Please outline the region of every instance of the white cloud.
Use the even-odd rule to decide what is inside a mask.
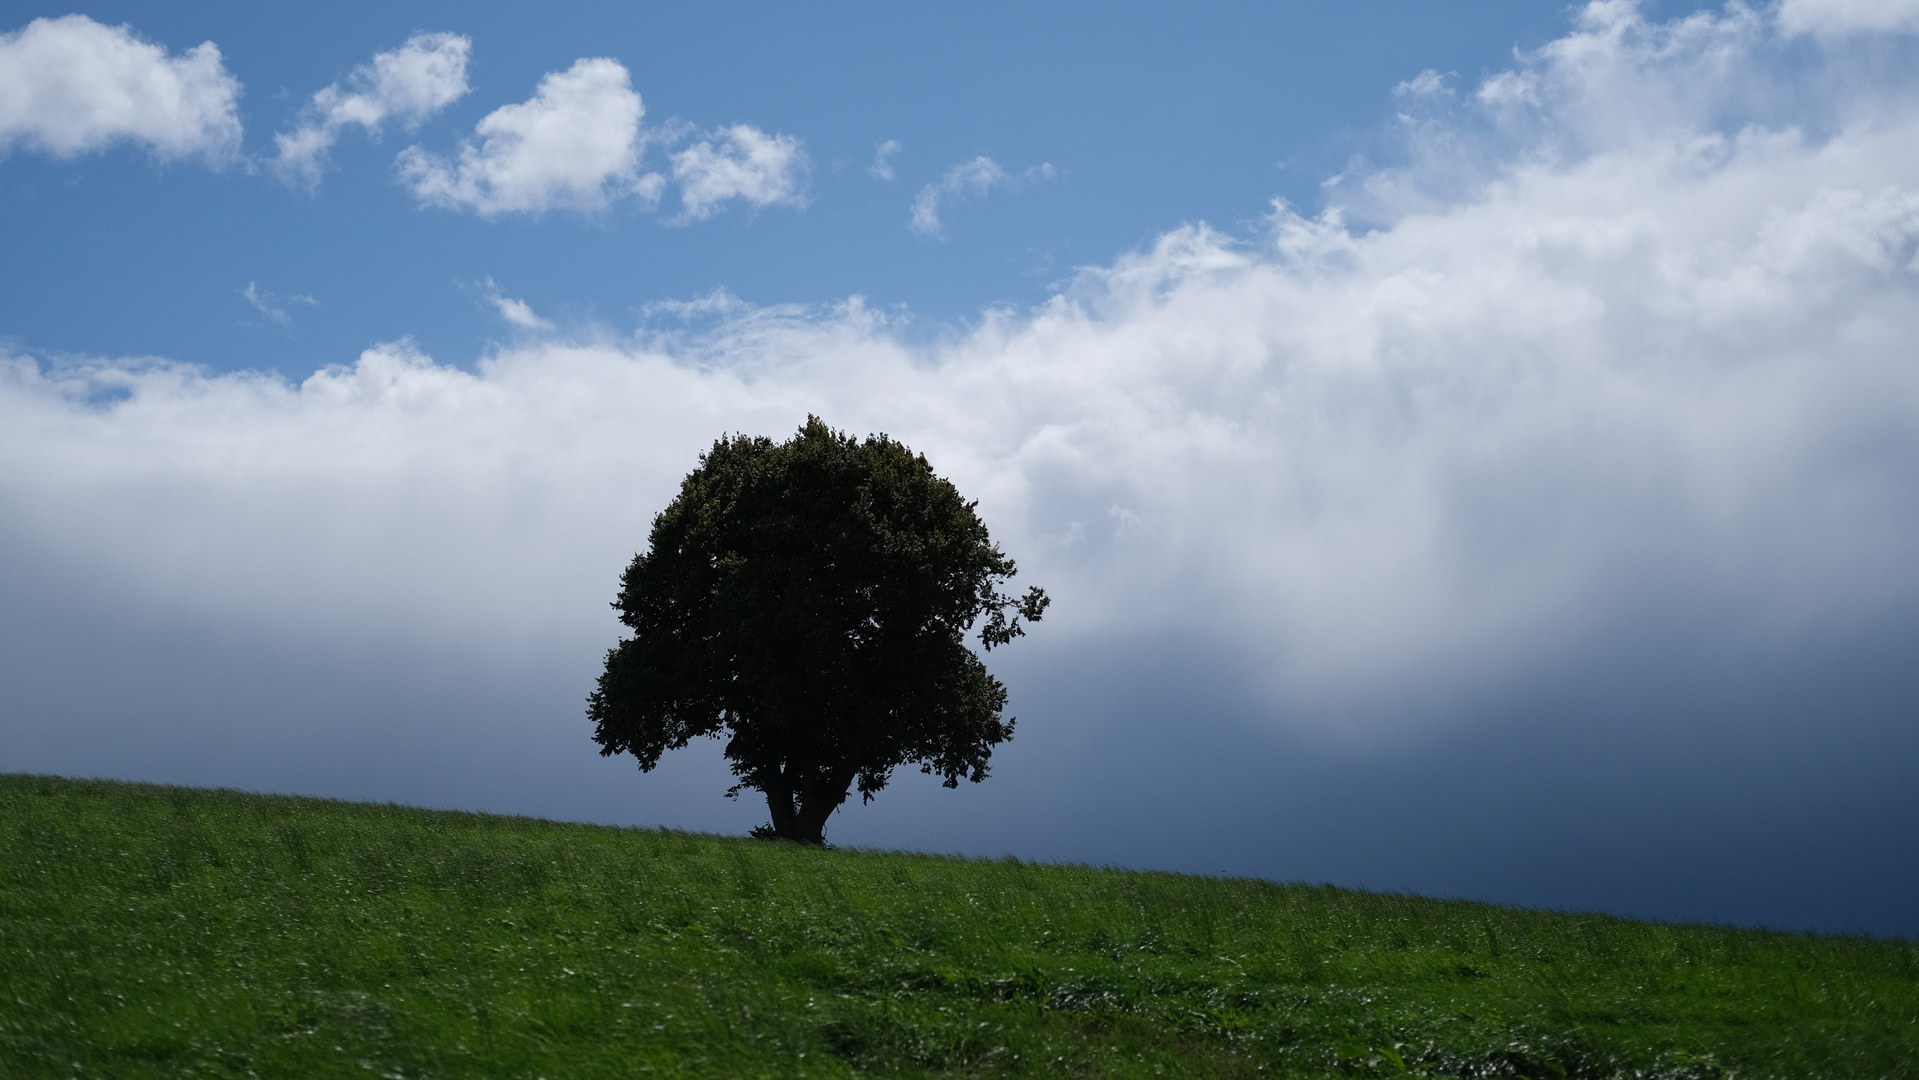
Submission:
[[[537,315],[524,301],[512,298],[498,297],[493,302],[504,320],[523,329],[551,329],[553,324]]]
[[[234,158],[242,129],[235,108],[242,86],[224,67],[218,47],[208,41],[173,57],[161,46],[141,40],[128,26],[108,27],[80,14],[53,19],[36,19],[20,30],[0,36],[0,154],[17,144],[66,159],[123,142],[141,143],[162,160],[198,155],[216,167]]]
[[[1919,31],[1919,0],[1781,0],[1776,11],[1780,27],[1788,34],[1814,34],[1834,36],[1866,32]]]
[[[276,134],[278,153],[272,164],[276,173],[286,182],[311,188],[317,185],[326,165],[326,155],[344,127],[355,123],[376,137],[386,122],[395,119],[410,130],[469,92],[465,73],[472,42],[464,36],[447,33],[417,33],[398,49],[376,54],[370,63],[356,68],[346,80],[348,90],[335,83],[314,94],[294,131]]]
[[[541,317],[523,300],[506,297],[496,282],[490,277],[484,281],[484,296],[504,321],[520,329],[527,330],[549,331],[555,328],[553,323]]]
[[[1610,641],[1671,641],[1700,665],[1807,646],[1919,608],[1919,362],[1919,93],[1853,114],[1792,92],[1794,79],[1840,84],[1829,70],[1754,72],[1753,51],[1771,46],[1730,12],[1731,25],[1593,31],[1604,11],[1519,66],[1541,88],[1517,142],[1457,141],[1485,181],[1447,201],[1381,202],[1373,229],[1276,207],[1266,236],[1238,239],[1192,225],[1080,279],[1037,311],[992,313],[960,340],[916,344],[856,299],[832,309],[750,308],[724,292],[656,311],[716,326],[618,341],[530,341],[457,367],[398,342],[293,386],[270,376],[137,363],[45,368],[16,357],[0,367],[0,521],[39,545],[37,558],[82,564],[118,597],[260,623],[392,628],[438,647],[590,657],[613,639],[605,608],[621,568],[702,448],[725,432],[787,434],[811,411],[855,432],[888,431],[923,452],[979,504],[1003,546],[1058,599],[1041,638],[1109,643],[1174,633],[1232,659],[1288,721],[1319,732],[1404,730],[1527,675],[1591,663]],[[1668,111],[1630,123],[1597,122],[1579,85],[1600,70]],[[1391,191],[1452,189],[1417,145]],[[1700,83],[1755,86],[1741,110],[1696,110]],[[1726,45],[1690,62],[1667,48],[1682,34]],[[1844,122],[1803,126],[1798,110],[1816,107]]]
[[[1422,96],[1443,95],[1449,93],[1448,80],[1451,75],[1443,75],[1434,69],[1425,69],[1412,79],[1401,82],[1394,89],[1395,96]]]
[[[632,192],[648,210],[656,209],[664,193],[667,183],[666,177],[656,172],[648,172],[633,183]]]
[[[912,230],[928,237],[944,237],[945,229],[941,213],[944,205],[960,199],[984,197],[993,187],[1015,185],[1034,180],[1054,177],[1055,171],[1048,162],[1013,175],[989,157],[983,155],[949,168],[938,182],[925,185],[914,199],[910,221]]]
[[[566,71],[546,74],[530,101],[501,107],[481,120],[453,163],[414,146],[403,152],[398,162],[402,177],[422,203],[456,209],[468,209],[488,218],[510,213],[540,214],[556,208],[591,213],[602,211],[611,199],[643,184],[636,174],[642,144],[640,122],[644,111],[640,96],[632,90],[628,70],[614,59],[580,59]]]
[[[1742,130],[1829,132],[1860,121],[1865,111],[1881,107],[1896,110],[1914,88],[1911,71],[1882,70],[1867,56],[1824,51],[1812,68],[1782,54],[1787,44],[1770,16],[1738,2],[1664,22],[1651,20],[1633,0],[1598,0],[1575,11],[1573,32],[1519,57],[1513,68],[1488,75],[1469,96],[1398,94],[1411,116],[1401,116],[1409,160],[1397,169],[1361,169],[1335,186],[1335,198],[1355,223],[1372,224],[1482,196],[1520,159],[1567,164],[1630,145],[1673,145],[1683,137],[1694,137],[1693,152],[1708,158]]]
[[[703,220],[718,212],[727,201],[738,199],[754,207],[773,205],[804,206],[805,200],[801,189],[807,158],[798,138],[781,134],[769,135],[749,125],[740,124],[724,128],[672,155],[673,176],[680,184],[684,220]]]
[[[685,322],[701,318],[735,317],[753,313],[755,308],[724,287],[716,287],[707,293],[688,300],[667,299],[651,301],[641,306],[640,313],[643,320],[652,320],[663,315]]]
[[[453,162],[413,145],[401,153],[397,163],[403,180],[424,204],[474,211],[487,218],[509,213],[540,214],[557,208],[597,214],[617,199],[631,196],[649,210],[657,208],[670,182],[662,172],[639,172],[648,134],[641,125],[645,110],[625,68],[614,59],[580,59],[567,71],[547,74],[530,101],[503,107],[484,117]],[[739,124],[714,131],[671,156],[671,181],[678,184],[683,207],[675,223],[708,219],[736,199],[754,207],[774,205],[805,206],[803,183],[808,161],[799,139]],[[293,176],[317,177],[317,163],[332,140],[318,125],[306,125],[282,138],[282,158]],[[690,125],[671,121],[652,136],[669,144],[690,134]],[[324,104],[337,111],[354,99],[335,94]],[[464,51],[460,52],[460,86],[464,88]]]
[[[873,163],[869,170],[869,175],[879,180],[892,181],[896,175],[892,162],[902,147],[898,140],[887,140],[877,145]]]

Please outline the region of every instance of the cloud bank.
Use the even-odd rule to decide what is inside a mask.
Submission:
[[[1740,66],[1724,49],[1763,47],[1741,9],[1663,29],[1599,5],[1576,32],[1483,84],[1468,106],[1500,124],[1505,81],[1529,80],[1532,118],[1579,149],[1480,162],[1486,181],[1473,197],[1356,234],[1336,207],[1314,218],[1279,205],[1264,236],[1242,239],[1190,225],[1109,266],[1085,270],[1068,291],[1029,315],[996,314],[960,342],[912,348],[856,299],[835,311],[749,310],[703,335],[644,330],[628,341],[505,348],[468,373],[395,344],[290,387],[263,376],[206,376],[176,365],[44,369],[16,358],[6,385],[10,502],[99,561],[138,578],[150,538],[171,532],[201,597],[260,598],[257,615],[307,605],[384,611],[405,602],[421,624],[467,625],[460,609],[487,602],[563,623],[591,603],[702,445],[722,431],[782,432],[812,410],[856,431],[885,430],[924,450],[989,510],[1008,547],[1061,595],[1056,633],[1205,627],[1295,722],[1348,727],[1416,723],[1427,702],[1451,700],[1656,624],[1738,647],[1774,647],[1919,600],[1919,576],[1906,556],[1919,536],[1919,371],[1907,346],[1919,328],[1919,106],[1845,122],[1821,137],[1796,124],[1788,94],[1772,122],[1715,132],[1681,107],[1623,129],[1585,116],[1610,80],[1633,80],[1647,99],[1694,92],[1670,39],[1682,32],[1712,43],[1715,64]],[[591,60],[547,81],[527,113],[496,112],[463,165],[512,178],[528,139],[580,97],[630,102],[584,113],[630,125],[639,109],[617,64]],[[578,578],[528,592],[476,593],[446,569],[471,560]],[[313,569],[287,585],[241,550],[281,552],[396,578],[370,590]],[[544,174],[461,187],[486,209],[534,205]],[[569,192],[584,203],[632,159],[617,139]],[[1371,213],[1422,182],[1417,162],[1373,177]],[[403,527],[403,491],[433,490],[448,523]],[[524,497],[523,482],[553,511],[541,519],[467,528]],[[124,497],[134,477],[165,476],[176,510]],[[221,521],[234,551],[194,555],[205,521]],[[240,491],[286,492],[270,516]],[[326,551],[295,554],[342,528],[355,533]],[[126,397],[105,410],[88,407],[104,384]],[[630,492],[630,507],[608,517],[606,491]]]
[[[143,145],[161,160],[198,156],[214,167],[229,162],[237,152],[242,132],[236,109],[242,86],[224,67],[219,49],[209,41],[173,57],[164,47],[139,39],[128,26],[108,27],[80,14],[52,19],[36,19],[20,30],[0,36],[0,154],[17,145],[65,159],[102,150],[122,141]]]
[[[399,49],[376,54],[370,63],[356,68],[345,81],[350,90],[333,83],[314,94],[295,130],[276,135],[277,154],[271,166],[286,183],[311,189],[317,186],[326,164],[327,154],[346,125],[358,125],[376,138],[387,121],[395,120],[411,130],[470,91],[465,71],[471,46],[470,38],[449,33],[418,33],[409,38]]]

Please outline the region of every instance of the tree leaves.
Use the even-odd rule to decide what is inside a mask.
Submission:
[[[812,418],[785,443],[742,436],[718,440],[683,482],[678,498],[655,518],[647,549],[628,566],[614,607],[634,635],[611,650],[588,709],[602,754],[634,753],[643,772],[694,737],[722,735],[740,785],[765,792],[779,836],[822,843],[824,822],[856,785],[866,800],[883,788],[895,766],[911,763],[955,786],[960,778],[982,781],[994,746],[1011,738],[1014,721],[1000,719],[1007,693],[963,639],[978,621],[983,649],[1007,644],[1040,618],[1050,600],[1035,586],[1019,599],[1000,590],[1016,566],[993,542],[974,507],[921,456],[883,435],[857,440]]]

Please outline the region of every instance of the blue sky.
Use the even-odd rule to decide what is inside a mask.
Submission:
[[[1919,567],[1919,74],[1919,2],[1807,0],[1725,5],[1408,3],[931,9],[582,6],[563,15],[421,4],[290,12],[198,5],[4,9],[0,61],[0,768],[208,784],[737,832],[764,820],[764,807],[719,798],[730,783],[714,747],[689,747],[648,776],[593,754],[582,700],[617,627],[606,608],[622,568],[700,450],[726,431],[785,435],[811,411],[848,430],[899,436],[957,483],[1054,607],[1037,633],[993,659],[1021,723],[987,783],[948,793],[914,774],[829,826],[836,842],[1235,873],[1639,914],[1914,935],[1919,868]]]
[[[236,161],[215,173],[185,161],[157,167],[137,143],[72,161],[14,152],[0,181],[0,228],[36,257],[7,260],[1,282],[16,316],[3,332],[31,348],[111,355],[154,353],[225,369],[270,367],[298,377],[377,342],[412,335],[437,356],[473,358],[504,328],[472,287],[490,278],[552,319],[630,331],[648,301],[691,298],[721,287],[755,303],[823,303],[859,293],[886,310],[903,305],[929,335],[994,303],[1033,304],[1080,265],[1105,261],[1186,220],[1231,226],[1260,217],[1275,194],[1315,207],[1320,182],[1375,143],[1395,82],[1428,66],[1473,75],[1509,63],[1513,45],[1541,40],[1563,22],[1557,9],[1529,2],[1448,7],[1390,2],[1127,10],[1098,5],[903,11],[892,5],[844,6],[825,13],[770,5],[700,9],[590,4],[553,19],[506,7],[428,5],[289,11],[268,19],[242,5],[123,5],[84,12],[180,53],[210,39],[243,89],[234,108],[245,129]],[[409,144],[448,154],[487,112],[528,99],[543,75],[599,55],[620,61],[645,105],[644,127],[749,125],[803,141],[802,209],[737,202],[705,221],[674,226],[674,197],[657,213],[627,198],[598,213],[475,214],[422,209],[396,176],[395,157]],[[355,126],[343,131],[317,191],[287,186],[261,169],[312,94],[423,30],[469,38],[468,92],[408,130],[389,122],[376,142]],[[985,155],[1013,175],[1050,164],[1056,175],[952,206],[943,239],[909,228],[915,195],[954,167]],[[262,316],[240,296],[247,285],[296,300],[285,326]],[[895,141],[890,181],[871,175],[878,146]],[[645,169],[663,169],[674,146],[656,142],[643,157]],[[9,29],[55,12],[9,5]]]

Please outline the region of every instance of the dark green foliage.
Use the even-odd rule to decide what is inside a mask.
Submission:
[[[727,756],[742,786],[765,793],[777,837],[822,844],[825,822],[856,787],[867,800],[884,787],[894,767],[914,762],[952,786],[961,778],[983,780],[993,747],[1012,737],[1013,720],[1000,718],[1007,694],[963,638],[978,619],[985,648],[1008,643],[1041,615],[1048,601],[1037,587],[1018,599],[999,591],[1016,567],[993,543],[973,507],[920,456],[884,436],[855,440],[813,418],[787,443],[743,436],[718,441],[683,483],[679,496],[654,522],[647,547],[627,568],[615,607],[634,635],[612,650],[588,708],[603,755],[631,752],[644,772],[695,737],[725,734]]]
[[[1919,1073],[1919,949],[1913,943],[1676,925],[1262,882],[865,852],[283,797],[18,776],[0,777],[0,1078],[278,1077],[991,1076],[1911,1077]]]

